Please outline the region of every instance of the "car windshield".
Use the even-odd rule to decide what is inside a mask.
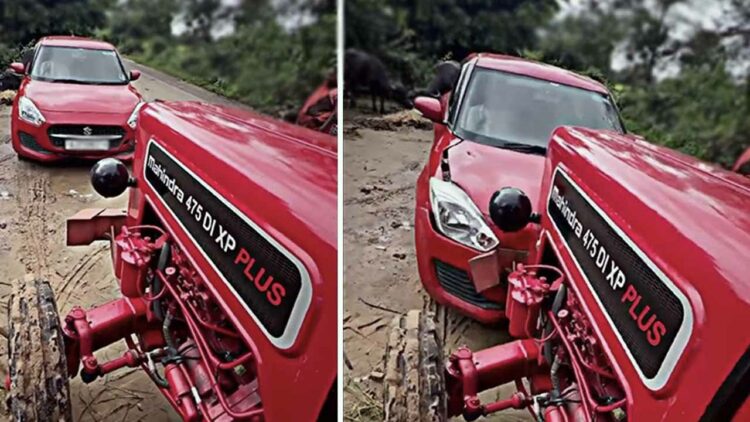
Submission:
[[[41,46],[35,58],[30,74],[32,78],[44,81],[89,84],[126,84],[128,80],[122,65],[115,51],[111,50],[49,46]]]
[[[623,132],[618,114],[609,96],[548,81],[482,68],[475,68],[455,125],[456,134],[465,139],[500,147],[526,149],[532,152],[545,153],[552,131],[559,126],[579,126],[595,129],[604,129]]]

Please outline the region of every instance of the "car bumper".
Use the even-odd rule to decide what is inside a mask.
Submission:
[[[18,118],[16,110],[14,110],[11,122],[11,134],[12,146],[19,156],[42,162],[55,162],[66,158],[95,159],[107,157],[115,157],[125,160],[132,159],[135,142],[135,131],[128,126],[125,122],[127,118],[120,115],[87,113],[65,113],[43,112],[47,121],[38,127],[28,123]],[[120,131],[116,133],[122,135],[117,139],[108,139],[109,147],[105,150],[74,150],[65,148],[66,137],[62,136],[53,137],[49,136],[59,128],[65,128],[62,132],[66,132],[73,126],[88,126],[97,130],[113,131],[116,127]],[[98,138],[87,138],[92,141]]]
[[[443,305],[453,308],[477,321],[487,324],[493,324],[505,318],[504,306],[505,296],[505,288],[503,284],[479,293],[472,279],[469,264],[470,260],[480,255],[481,253],[457,243],[434,231],[430,210],[419,205],[416,210],[415,223],[415,242],[419,273],[422,284],[430,296]]]

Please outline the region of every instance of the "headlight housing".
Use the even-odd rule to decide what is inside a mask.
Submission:
[[[430,181],[430,201],[437,229],[443,234],[453,240],[474,249],[485,252],[495,248],[499,243],[498,239],[484,220],[482,214],[466,193],[459,187],[453,183],[444,181],[433,177]]]
[[[37,107],[29,98],[23,96],[20,97],[18,102],[19,118],[24,121],[38,127],[42,125],[46,121],[44,117],[40,111]]]
[[[143,105],[145,105],[145,102],[141,101],[135,106],[135,107],[133,111],[129,117],[127,121],[128,126],[132,129],[135,129],[137,123],[138,115],[139,112]]]

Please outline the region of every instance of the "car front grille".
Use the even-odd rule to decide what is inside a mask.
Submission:
[[[34,136],[25,132],[19,132],[19,137],[21,145],[27,148],[43,154],[50,154],[50,152],[46,150],[40,145],[38,143]]]
[[[67,139],[76,140],[108,140],[110,143],[110,148],[115,148],[121,144],[125,134],[125,130],[119,126],[91,125],[52,125],[48,131],[48,135],[52,144],[58,147],[63,147]]]
[[[476,291],[473,283],[469,278],[469,274],[465,271],[439,260],[434,260],[435,269],[438,281],[443,288],[452,295],[466,302],[484,309],[491,310],[504,310],[503,306],[489,300]]]

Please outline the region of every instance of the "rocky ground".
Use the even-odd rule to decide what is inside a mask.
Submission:
[[[423,308],[429,301],[419,282],[414,248],[413,217],[416,179],[427,159],[432,140],[431,124],[419,118],[412,112],[399,112],[380,117],[350,111],[345,114],[344,137],[344,334],[345,371],[344,385],[345,421],[382,421],[382,396],[383,356],[389,325],[394,316],[416,308]],[[507,340],[503,327],[486,327],[448,310],[445,317],[445,354],[463,344],[478,350]],[[529,415],[523,410],[483,419],[502,421],[529,420]],[[482,395],[484,401],[508,397],[515,389],[511,386],[505,386]]]
[[[52,166],[20,161],[12,149],[10,142],[10,106],[0,105],[0,309],[0,327],[6,328],[7,303],[13,281],[29,273],[49,279],[55,291],[59,313],[64,316],[74,305],[91,307],[119,297],[119,289],[112,271],[108,244],[99,242],[87,247],[65,247],[65,219],[82,208],[124,207],[127,200],[126,195],[111,199],[103,199],[94,192],[89,183],[89,170],[92,163],[70,163]],[[175,421],[180,419],[145,374],[135,369],[124,369],[85,386],[78,377],[71,382],[71,395],[74,421]],[[142,70],[143,76],[134,84],[147,100],[195,100],[227,104],[231,101],[153,70],[128,62],[129,66]],[[98,359],[103,360],[119,356],[124,350],[124,345],[116,344],[98,353]],[[5,376],[7,342],[0,338],[0,358],[3,380]],[[7,417],[0,413],[0,419]]]

